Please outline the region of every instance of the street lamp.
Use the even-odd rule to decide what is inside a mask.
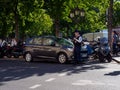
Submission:
[[[85,12],[84,9],[79,9],[78,7],[76,8],[71,10],[70,15],[70,19],[71,17],[72,21],[76,23],[76,24],[80,22],[80,19],[81,21],[84,16],[85,16]]]
[[[79,9],[78,7],[76,8],[72,10],[71,10],[70,14],[70,18],[73,20],[75,20],[80,19],[80,18],[85,16],[85,12],[84,9]]]

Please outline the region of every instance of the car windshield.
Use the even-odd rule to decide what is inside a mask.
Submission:
[[[62,38],[57,38],[57,39],[58,44],[65,45],[63,46],[73,47],[73,43],[69,40]]]

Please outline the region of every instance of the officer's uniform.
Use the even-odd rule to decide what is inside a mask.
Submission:
[[[77,38],[76,39],[73,43],[74,43],[74,62],[76,63],[81,62],[81,53],[80,55],[81,51],[81,47],[82,37],[80,36]]]

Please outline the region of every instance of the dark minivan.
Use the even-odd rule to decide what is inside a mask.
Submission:
[[[60,63],[62,64],[68,62],[66,61],[71,61],[73,57],[73,48],[74,46],[72,42],[64,38],[59,38],[52,36],[41,36],[39,37],[34,37],[27,40],[26,39],[25,49],[24,56],[26,61],[29,62],[33,61],[36,58],[44,58],[50,60],[56,60]]]

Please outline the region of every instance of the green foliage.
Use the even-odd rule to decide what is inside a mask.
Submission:
[[[69,0],[69,3],[67,5],[69,6],[66,6],[70,8],[66,10],[69,20],[65,19],[68,21],[72,22],[72,21],[69,17],[69,16],[71,9],[73,9],[77,7],[80,9],[84,9],[85,11],[85,17],[81,19],[79,23],[77,23],[78,25],[77,24],[78,29],[82,31],[82,32],[86,32],[87,31],[91,32],[95,31],[99,29],[99,30],[102,29],[106,28],[105,21],[106,17],[105,14],[107,7],[108,9],[109,3],[108,5],[109,1],[110,0]],[[75,29],[75,28],[76,27],[72,28]],[[75,24],[74,22],[73,24]],[[83,31],[84,30],[86,31]]]
[[[0,29],[1,33],[0,33],[3,38],[2,34],[4,33],[4,37],[11,33],[12,32],[14,32],[15,26],[15,19],[16,15],[17,15],[18,17],[18,21],[17,19],[19,26],[19,32],[21,37],[28,34],[32,36],[35,35],[39,35],[46,31],[46,32],[50,32],[50,31],[52,24],[52,20],[48,14],[45,13],[47,12],[43,9],[42,9],[44,2],[43,0],[1,0],[0,3]],[[17,6],[17,9],[14,7]],[[15,16],[15,12],[16,14]]]
[[[99,30],[107,28],[105,23],[106,21],[106,11],[109,6],[109,0],[0,0],[0,36],[3,37],[7,36],[11,33],[15,31],[15,27],[16,23],[15,20],[17,19],[15,18],[17,15],[18,19],[17,20],[19,28],[19,35],[20,37],[29,36],[33,36],[45,34],[50,34],[54,33],[53,30],[58,30],[55,28],[59,28],[60,32],[63,32],[65,36],[69,36],[74,30],[76,28],[80,30],[82,31],[80,32],[94,32],[97,30]],[[73,21],[72,20],[69,16],[72,9],[76,8],[77,6],[79,9],[83,9],[85,10],[85,14],[84,18],[81,18],[80,22],[76,23]],[[119,0],[115,0],[114,5],[114,23],[113,21],[114,26],[116,26],[120,25],[120,2]],[[14,7],[18,6],[17,7],[17,8]]]
[[[114,1],[114,7],[113,20],[114,23],[113,24],[114,28],[116,26],[120,26],[120,1],[116,1],[115,3]]]

